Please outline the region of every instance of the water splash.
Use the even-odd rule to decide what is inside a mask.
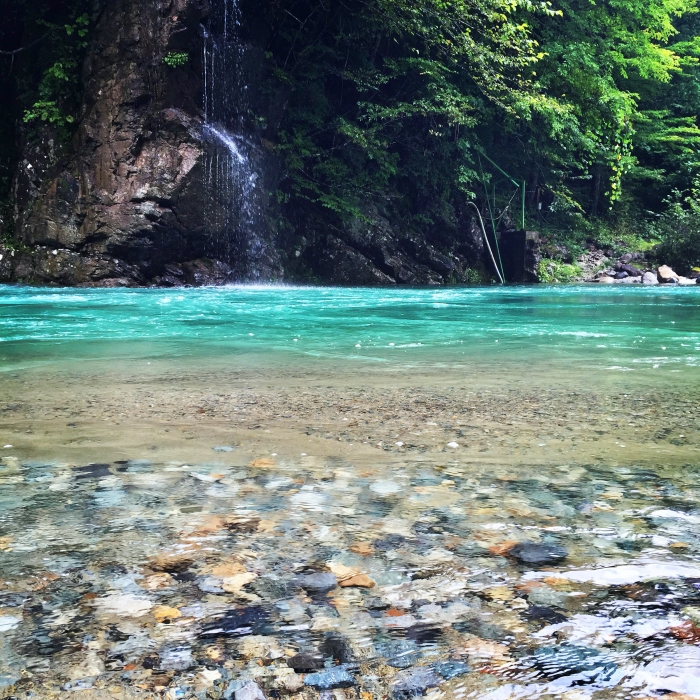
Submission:
[[[249,106],[244,66],[245,48],[241,35],[241,14],[238,0],[213,0],[208,29],[203,33],[204,59],[204,98],[205,124],[203,130],[206,145],[205,168],[205,183],[207,202],[205,208],[206,254],[232,265],[236,280],[259,280],[267,278],[265,260],[269,257],[262,211],[261,162],[263,157],[255,144],[244,136],[250,131],[245,121]]]
[[[224,128],[209,124],[205,124],[203,129],[205,137],[209,137],[217,141],[221,144],[226,147],[233,158],[243,165],[247,164],[248,160],[241,152],[236,141],[236,137],[227,132]]]

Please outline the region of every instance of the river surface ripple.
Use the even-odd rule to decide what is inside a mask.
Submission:
[[[507,288],[353,289],[254,287],[178,290],[76,290],[0,287],[0,697],[80,697],[370,700],[374,698],[603,698],[700,697],[700,485],[699,442],[700,288],[505,287]]]

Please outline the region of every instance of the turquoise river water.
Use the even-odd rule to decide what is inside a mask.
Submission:
[[[353,289],[254,286],[169,290],[0,288],[0,698],[299,700],[455,700],[700,698],[700,288],[591,286]]]
[[[346,361],[421,364],[467,359],[530,362],[581,362],[592,368],[620,367],[631,371],[658,368],[686,369],[700,365],[700,289],[608,288],[566,286],[542,287],[403,289],[358,289],[253,287],[209,288],[197,290],[58,290],[0,286],[0,369],[5,370],[34,359],[54,362],[68,359],[116,357],[238,355],[279,355],[300,363],[306,358],[332,358]]]

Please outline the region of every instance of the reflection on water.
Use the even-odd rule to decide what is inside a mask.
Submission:
[[[0,697],[86,697],[370,700],[374,698],[627,698],[700,697],[700,480],[696,364],[700,334],[696,290],[507,289],[503,290],[231,290],[79,292],[0,289],[0,356],[0,544]],[[391,372],[367,373],[366,357],[382,361]]]

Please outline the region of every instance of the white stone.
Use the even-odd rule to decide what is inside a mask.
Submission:
[[[556,576],[580,583],[590,583],[601,586],[628,585],[645,581],[681,578],[700,578],[700,566],[689,564],[659,561],[659,562],[623,565],[596,569],[565,571],[556,574]],[[523,577],[527,579],[538,579],[552,576],[552,572],[529,572]]]
[[[0,632],[5,632],[15,628],[19,625],[23,618],[14,617],[14,616],[5,615],[0,617]]]
[[[149,599],[127,594],[115,594],[96,599],[93,604],[103,613],[117,615],[132,617],[140,617],[146,614],[154,607],[154,603]]]
[[[393,481],[387,480],[378,480],[370,485],[370,490],[382,496],[392,495],[402,490],[402,486]]]
[[[234,692],[234,696],[235,700],[266,700],[265,696],[259,686],[254,682],[250,681]]]
[[[692,515],[677,511],[674,511],[670,509],[663,509],[651,512],[648,517],[666,519],[674,519],[683,520],[695,524],[700,523],[700,516]]]
[[[637,671],[624,685],[630,688],[643,688],[645,692],[653,692],[658,691],[688,694],[693,696],[700,695],[700,647],[691,646],[673,648],[644,666],[639,667]]]

